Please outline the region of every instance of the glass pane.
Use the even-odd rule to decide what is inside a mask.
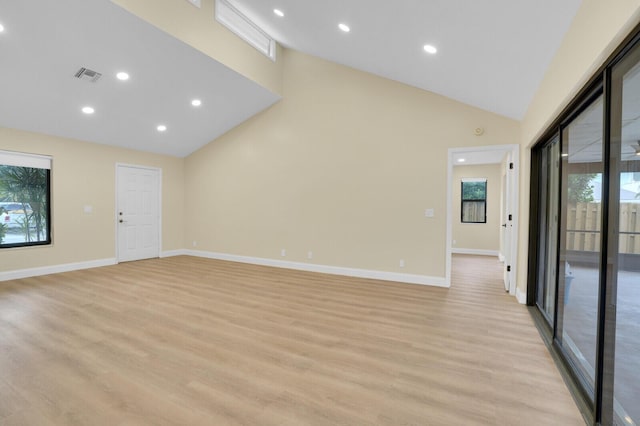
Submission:
[[[612,188],[617,193],[610,198],[616,208],[612,209],[618,222],[616,227],[609,227],[617,231],[617,245],[612,250],[618,249],[610,257],[614,263],[612,280],[617,295],[616,300],[614,400],[614,425],[633,425],[640,424],[640,345],[640,144],[640,101],[640,66],[635,65],[620,78],[624,70],[618,70],[614,75],[614,93],[621,93],[622,104],[618,103],[612,123],[612,152],[611,156]],[[622,68],[630,68],[624,61]],[[629,59],[638,61],[632,57],[638,56],[637,52]]]
[[[462,201],[462,222],[469,223],[486,223],[485,213],[486,209],[486,205],[485,201]]]
[[[541,231],[540,242],[541,250],[538,271],[539,286],[537,300],[539,306],[550,324],[553,324],[554,318],[557,269],[558,223],[558,210],[559,172],[560,152],[558,139],[557,137],[543,149],[542,158],[541,177],[542,181],[541,190]]]
[[[601,196],[603,141],[603,102],[601,96],[563,130],[561,221],[561,239],[559,273],[558,280],[563,307],[559,311],[562,333],[558,338],[592,396],[595,382],[598,300],[600,282]]]
[[[462,182],[462,200],[486,200],[486,182]]]

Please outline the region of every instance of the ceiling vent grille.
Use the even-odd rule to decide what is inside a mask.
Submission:
[[[87,68],[83,67],[82,67],[75,73],[75,77],[82,80],[87,80],[93,83],[97,82],[100,78],[101,78],[102,74]]]

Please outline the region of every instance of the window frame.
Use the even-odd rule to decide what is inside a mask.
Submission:
[[[487,215],[488,183],[486,178],[462,178],[461,181],[461,189],[460,198],[461,202],[460,206],[461,208],[460,215],[461,219],[461,223],[466,224],[487,224]],[[483,214],[483,220],[481,221],[471,220],[465,219],[465,203],[478,203],[480,202],[484,203]],[[484,183],[484,198],[472,199],[464,199],[464,189],[465,183]]]
[[[48,156],[11,151],[6,151],[0,150],[0,166],[21,167],[45,170],[46,188],[44,212],[46,216],[44,221],[45,225],[44,239],[37,241],[28,241],[12,243],[8,243],[0,242],[0,250],[6,249],[52,245],[52,215],[51,204],[52,200],[51,179],[52,157]]]

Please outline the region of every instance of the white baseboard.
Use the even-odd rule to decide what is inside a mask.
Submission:
[[[442,287],[448,287],[445,278],[441,277],[433,277],[421,275],[392,272],[342,267],[295,262],[245,256],[227,254],[194,250],[185,250],[187,255],[198,257],[221,260],[267,266],[289,269],[346,276],[381,280],[423,285]]]
[[[161,252],[160,257],[162,258],[183,255],[252,264],[297,270],[355,277],[441,287],[449,287],[443,277],[433,277],[422,275],[341,267],[269,259],[194,250],[179,249]],[[0,272],[0,281],[5,281],[91,268],[114,265],[118,262],[114,258],[89,261]]]
[[[520,288],[516,288],[516,297],[517,301],[521,304],[526,304],[527,302],[527,297],[526,292],[521,291]]]
[[[451,251],[454,254],[462,254],[475,255],[492,256],[499,257],[499,252],[496,250],[469,249],[464,248],[452,248]]]
[[[184,255],[188,255],[188,251],[185,249],[180,249],[176,250],[164,251],[160,253],[160,258],[164,258],[169,257]]]
[[[58,273],[92,268],[112,265],[116,264],[116,258],[108,258],[82,262],[56,265],[32,268],[10,271],[0,272],[0,281],[5,281]]]

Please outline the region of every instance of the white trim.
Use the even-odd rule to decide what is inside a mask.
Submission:
[[[499,261],[504,263],[505,259],[504,255],[501,253],[498,254]]]
[[[160,258],[174,257],[175,256],[188,255],[187,250],[185,249],[177,249],[179,250],[162,251],[160,254]]]
[[[445,258],[445,280],[447,288],[451,286],[452,239],[452,229],[453,223],[452,219],[453,187],[453,162],[454,162],[452,149],[448,149],[447,174],[447,184],[446,207],[446,235]]]
[[[73,263],[48,266],[25,269],[0,272],[0,281],[5,281],[32,277],[59,273],[93,268],[113,265],[117,263],[115,258],[109,258],[107,259],[100,259],[96,260]]]
[[[228,0],[216,0],[214,10],[215,20],[221,24],[263,54],[275,62],[276,60],[276,41],[270,36],[260,27],[245,15],[233,4]]]
[[[363,278],[414,284],[442,287],[449,287],[443,277],[433,277],[421,275],[362,269],[322,265],[253,257],[195,250],[185,250],[185,254],[197,257],[244,263],[289,269],[338,275]]]
[[[488,178],[461,178],[461,182],[470,183],[487,183]],[[475,165],[476,164],[472,164],[471,166]]]
[[[526,293],[521,291],[519,288],[516,288],[515,294],[516,296],[517,301],[521,304],[526,304],[526,302],[527,296],[526,298]]]
[[[0,150],[0,164],[19,167],[25,167],[51,170],[52,157],[50,156],[26,153]]]
[[[499,252],[496,250],[471,249],[462,248],[452,248],[451,251],[452,254],[462,254],[475,255],[490,256],[499,257]]]

